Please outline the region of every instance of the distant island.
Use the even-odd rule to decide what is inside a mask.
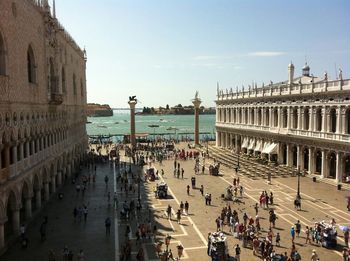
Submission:
[[[104,117],[113,116],[113,111],[108,104],[104,104],[88,103],[87,106],[87,116],[90,117]]]
[[[173,107],[169,107],[169,104],[164,107],[155,108],[153,107],[143,107],[142,112],[138,112],[135,114],[140,115],[187,115],[194,114],[194,107],[193,105],[187,106],[183,106],[179,104]],[[201,105],[199,114],[215,114],[216,112],[215,107],[211,107],[207,108]]]

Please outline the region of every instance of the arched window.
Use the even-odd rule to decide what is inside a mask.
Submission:
[[[278,120],[279,122],[278,116],[278,112],[277,108],[274,108],[273,113],[273,118],[274,122],[273,126],[276,127],[278,127]]]
[[[77,91],[76,80],[76,76],[77,75],[73,74],[73,94],[76,95],[77,95]]]
[[[330,111],[330,123],[329,121],[330,127],[330,132],[335,133],[336,131],[336,126],[337,116],[336,111],[333,107]]]
[[[304,124],[303,122],[304,126],[304,130],[309,130],[310,121],[310,117],[309,110],[307,107],[304,111]]]
[[[1,34],[0,32],[0,75],[6,75],[6,66],[5,53],[6,55],[5,48],[5,44]]]
[[[84,87],[82,79],[80,79],[80,85],[81,95],[83,98],[84,94]]]
[[[65,71],[64,67],[62,67],[61,76],[62,89],[62,93],[66,93],[66,78]]]
[[[282,112],[283,118],[283,128],[287,128],[288,122],[288,112],[286,108],[284,108]]]
[[[293,108],[293,124],[292,128],[297,129],[298,125],[298,112],[297,108]]]
[[[321,108],[318,108],[316,112],[316,131],[321,131],[322,129],[322,123],[323,119],[322,112]]]
[[[29,46],[27,52],[27,65],[28,77],[28,81],[31,83],[36,83],[36,70],[35,59],[33,50],[31,46]]]

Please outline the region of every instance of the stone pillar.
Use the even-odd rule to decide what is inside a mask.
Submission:
[[[44,194],[44,199],[46,203],[48,201],[50,196],[49,189],[49,183],[47,182],[45,183],[44,184],[44,189],[45,193]]]
[[[283,118],[282,116],[283,112],[281,108],[282,107],[278,107],[278,123],[277,127],[280,128],[284,127],[283,126]]]
[[[343,109],[341,113],[341,120],[342,124],[340,125],[342,125],[341,132],[342,134],[346,134],[346,125],[347,127],[346,122],[346,109]]]
[[[5,245],[4,229],[5,220],[0,220],[0,251],[4,249]]]
[[[35,206],[36,204],[36,209],[40,209],[41,207],[41,189],[37,189],[36,191],[35,189],[35,198],[36,202]]]
[[[133,149],[136,145],[135,128],[135,107],[137,103],[137,100],[135,99],[131,100],[130,99],[128,103],[130,107],[130,142]]]
[[[303,152],[302,154],[302,149],[301,145],[297,145],[297,167],[300,167],[300,170],[302,170],[301,166],[302,164],[302,156]]]
[[[326,178],[328,176],[327,171],[327,164],[328,166],[327,162],[328,158],[327,160],[326,152],[323,148],[322,150],[322,159],[321,174],[321,178]]]
[[[315,148],[311,147],[309,149],[309,161],[308,166],[309,164],[309,168],[308,170],[309,174],[313,174],[315,171],[315,160],[314,149]]]
[[[19,143],[20,149],[20,159],[23,160],[24,158],[24,143],[22,142]]]
[[[35,153],[35,141],[34,140],[35,139],[31,140],[32,146],[32,152],[31,152],[33,156]]]
[[[57,176],[57,185],[59,188],[62,184],[62,172],[60,171],[58,171]]]
[[[322,130],[320,131],[325,132],[327,132],[327,128],[326,130],[327,124],[327,120],[326,109],[324,106],[322,109]]]
[[[30,150],[29,141],[27,141],[25,142],[26,150],[26,158],[30,156]]]
[[[296,127],[294,125],[294,109],[290,108],[290,128],[292,129],[296,129]]]
[[[56,191],[56,181],[55,176],[51,176],[51,189],[52,193],[55,193]]]
[[[343,163],[342,156],[341,152],[336,152],[336,181],[338,182],[342,182],[343,174],[342,170],[343,168]]]
[[[268,108],[269,120],[269,124],[268,122],[269,127],[272,127],[273,125],[273,108]]]
[[[17,208],[12,210],[12,218],[13,232],[15,236],[18,236],[20,231],[19,232],[20,228],[20,213],[19,208]]]
[[[32,203],[31,199],[32,199],[31,197],[27,197],[26,199],[25,197],[25,216],[26,220],[29,220],[32,216]]]
[[[290,129],[291,127],[291,109],[289,106],[287,109],[287,129]]]
[[[297,119],[298,117],[297,125],[297,129],[300,130],[302,129],[302,122],[301,111],[301,107],[298,107],[297,112]]]
[[[199,145],[199,110],[201,102],[201,101],[198,97],[198,92],[197,92],[194,99],[193,98],[192,102],[194,106],[195,112],[195,128],[194,137],[194,141],[196,145]]]
[[[331,118],[330,111],[328,108],[326,111],[326,117],[327,115],[326,120],[326,132],[331,132]]]
[[[336,111],[336,115],[337,119],[336,124],[337,125],[336,128],[336,132],[337,134],[341,134],[342,132],[342,127],[341,112],[341,107],[339,106]]]
[[[17,162],[17,146],[15,143],[12,148],[11,146],[12,152],[11,152],[12,154],[13,164],[15,165]]]
[[[220,145],[220,140],[219,142],[220,136],[220,135],[218,131],[216,131],[216,147],[219,147]]]
[[[314,116],[315,112],[312,106],[309,110],[309,131],[313,131],[315,130],[314,127],[314,120],[315,122]]]
[[[291,151],[291,146],[290,144],[286,144],[286,149],[287,153],[286,154],[287,158],[286,163],[287,161],[287,166],[292,166],[292,161],[293,159]]]

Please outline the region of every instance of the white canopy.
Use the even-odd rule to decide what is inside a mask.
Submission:
[[[255,140],[253,139],[251,139],[248,147],[248,150],[253,150],[255,146]]]
[[[267,149],[271,143],[267,142],[265,142],[263,146],[262,153],[268,154]]]
[[[248,138],[244,138],[243,140],[243,144],[242,142],[241,148],[247,148],[248,146],[248,140],[249,142]]]
[[[274,143],[272,143],[267,147],[266,152],[268,154],[277,154],[277,152],[278,144]]]
[[[262,149],[263,145],[262,147],[262,141],[257,141],[256,146],[254,150],[255,151],[260,151],[261,153]]]

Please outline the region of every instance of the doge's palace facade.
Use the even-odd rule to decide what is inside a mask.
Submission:
[[[86,119],[85,111],[86,103],[86,54],[79,47],[56,18],[55,7],[50,7],[47,0],[1,0],[0,5],[0,253],[5,250],[7,245],[19,234],[20,224],[29,221],[34,213],[39,212],[42,207],[62,184],[75,172],[79,169],[80,162],[84,156],[87,145],[87,139],[85,127]]]
[[[350,174],[350,79],[343,79],[341,69],[336,80],[329,80],[326,72],[321,79],[310,74],[310,68],[306,63],[302,70],[302,76],[294,78],[294,64],[289,64],[288,69],[288,77],[287,81],[260,87],[254,85],[240,91],[228,90],[224,91],[218,89],[216,103],[216,145],[222,147],[233,149],[237,153],[244,153],[249,154],[253,157],[260,158],[293,167],[302,171],[314,174],[319,174],[321,178],[333,179],[337,182],[344,182]]]

